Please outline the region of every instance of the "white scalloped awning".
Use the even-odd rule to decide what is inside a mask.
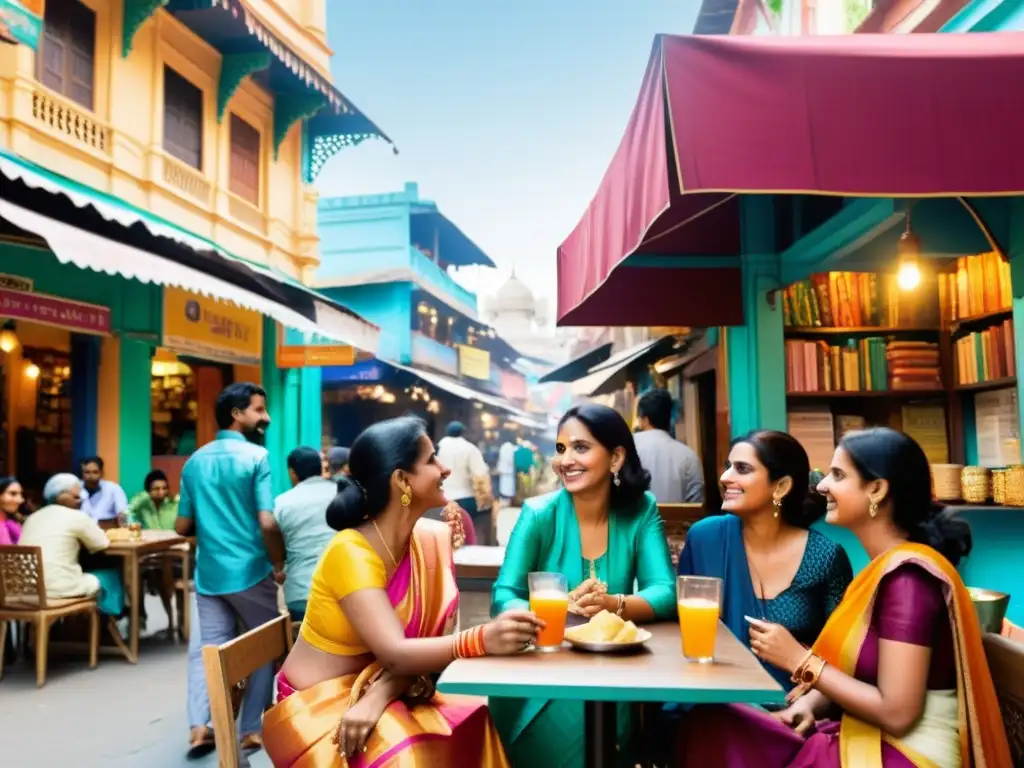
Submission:
[[[83,254],[81,246],[65,247],[65,256],[57,255],[63,262],[163,285],[175,285],[200,294],[231,301],[241,306],[254,309],[296,330],[323,335],[333,341],[351,345],[365,352],[376,354],[380,341],[380,329],[354,313],[341,310],[315,290],[286,275],[228,253],[216,244],[110,196],[0,150],[0,174],[11,180],[19,180],[30,187],[66,197],[78,208],[90,207],[106,220],[127,227],[140,223],[153,235],[170,239],[197,252],[242,265],[254,273],[306,294],[312,302],[316,317],[315,322],[284,305],[155,254],[98,236],[5,201],[4,206],[15,214],[5,217],[23,229],[33,232],[48,241],[52,237],[67,245],[76,237],[88,237],[91,243],[101,243],[109,253],[137,253],[148,265],[142,266],[120,259]],[[26,215],[36,224],[32,226],[20,224],[13,216]],[[183,283],[185,273],[201,276],[201,282]],[[91,266],[83,262],[95,258],[102,266]],[[252,298],[243,301],[232,297],[244,295]],[[291,321],[282,320],[282,316],[292,317]],[[253,301],[265,308],[258,310]]]
[[[317,323],[283,305],[200,271],[142,250],[57,221],[4,200],[0,200],[0,216],[22,229],[33,233],[44,239],[60,262],[112,275],[119,275],[142,282],[181,288],[194,293],[230,302],[270,317],[286,326],[305,333],[318,333],[364,349],[363,344],[375,343],[375,328],[354,318],[327,306],[321,320],[321,308],[317,307]]]

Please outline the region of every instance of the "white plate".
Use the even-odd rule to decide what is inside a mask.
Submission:
[[[567,633],[565,639],[577,650],[596,653],[624,653],[639,650],[651,639],[652,635],[647,629],[639,628],[636,640],[628,643],[600,642],[577,640]]]

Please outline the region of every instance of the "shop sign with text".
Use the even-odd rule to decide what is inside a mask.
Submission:
[[[109,308],[102,306],[73,301],[47,295],[0,288],[0,317],[24,320],[67,329],[77,332],[92,334],[109,334],[111,330],[111,313]]]
[[[177,353],[226,363],[256,366],[260,364],[262,348],[262,315],[257,312],[169,286],[164,288],[163,345]]]
[[[459,372],[461,376],[489,382],[491,378],[490,356],[488,351],[465,345],[458,345],[459,361]]]

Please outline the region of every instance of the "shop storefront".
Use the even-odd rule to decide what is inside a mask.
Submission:
[[[1000,270],[1008,272],[1012,296],[1024,293],[1024,242],[1019,234],[1024,180],[1020,165],[1005,160],[1014,154],[1017,109],[1001,103],[997,95],[1012,91],[1024,53],[1004,36],[904,36],[896,47],[883,36],[765,39],[659,37],[625,137],[586,215],[559,250],[559,316],[562,324],[726,326],[718,351],[716,409],[724,407],[729,417],[715,447],[754,428],[793,429],[792,414],[817,412],[818,431],[807,430],[802,439],[820,464],[843,427],[883,423],[914,433],[934,461],[979,462],[983,448],[998,462],[1020,462],[1019,436],[1024,417],[1015,369],[1023,346],[1006,322],[1024,317],[1024,305],[957,295],[964,280],[991,288]],[[974,552],[960,567],[967,583],[1016,594],[1024,581],[1011,563],[1024,542],[1019,510],[989,505],[963,510],[974,530]],[[980,281],[959,277],[955,256],[998,253],[978,270]],[[919,267],[917,297],[912,306],[898,296],[912,282],[901,275],[912,261]],[[856,567],[865,563],[864,553],[841,531],[827,529],[847,546]],[[897,104],[901,128],[895,133],[870,128],[891,119]],[[1010,619],[1024,620],[1024,601],[1012,601]],[[857,276],[837,282],[837,272]],[[1005,257],[1010,265],[990,272]],[[933,111],[939,92],[943,111]]]

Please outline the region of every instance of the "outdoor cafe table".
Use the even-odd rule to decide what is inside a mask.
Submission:
[[[187,543],[187,539],[171,531],[143,530],[139,540],[125,539],[112,540],[109,547],[102,553],[112,556],[118,556],[124,559],[124,585],[130,601],[128,660],[132,663],[137,663],[139,650],[141,588],[140,561],[145,556],[169,551],[178,546]],[[189,610],[186,599],[184,611]]]
[[[443,693],[485,696],[554,699],[584,701],[586,767],[605,768],[614,764],[616,752],[616,704],[621,702],[724,703],[770,704],[784,702],[784,690],[764,669],[756,658],[722,623],[718,628],[715,663],[705,665],[687,662],[682,656],[678,624],[666,622],[647,626],[653,635],[642,652],[627,655],[586,653],[567,649],[554,653],[527,652],[519,655],[455,660],[441,675],[436,688]]]

